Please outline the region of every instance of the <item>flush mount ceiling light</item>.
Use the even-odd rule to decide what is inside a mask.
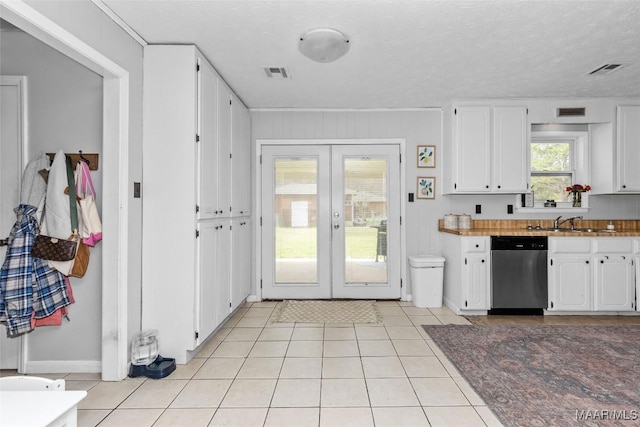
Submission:
[[[301,53],[314,61],[322,63],[326,63],[334,61],[346,54],[349,49],[349,40],[340,32],[336,30],[328,28],[321,28],[308,31],[300,37],[298,48]]]

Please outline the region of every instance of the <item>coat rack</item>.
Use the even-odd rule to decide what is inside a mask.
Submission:
[[[99,153],[83,153],[81,149],[78,153],[64,153],[71,158],[73,164],[75,164],[79,161],[83,161],[87,162],[90,170],[98,170],[99,160]],[[47,153],[47,154],[52,162],[54,158],[57,153]]]

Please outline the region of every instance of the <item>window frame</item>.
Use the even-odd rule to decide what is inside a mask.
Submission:
[[[571,169],[568,171],[531,171],[531,158],[529,158],[529,173],[530,179],[534,176],[571,174],[571,185],[578,184],[589,184],[590,173],[589,164],[589,131],[560,130],[539,130],[537,131],[532,131],[529,144],[529,154],[531,151],[531,144],[535,143],[554,142],[561,142],[565,141],[570,143],[570,165]],[[544,201],[534,201],[534,209],[539,210],[553,211],[557,212],[558,208],[585,211],[589,206],[589,201],[588,192],[584,192],[582,199],[582,208],[576,208],[572,207],[572,203],[567,199],[560,201],[556,201],[556,207],[544,207]],[[535,193],[535,187],[531,190]]]

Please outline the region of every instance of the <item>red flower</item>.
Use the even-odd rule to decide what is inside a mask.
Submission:
[[[584,186],[580,184],[575,184],[572,186],[566,187],[565,191],[574,193],[581,192],[586,192],[591,190],[591,189],[590,185],[584,185]]]

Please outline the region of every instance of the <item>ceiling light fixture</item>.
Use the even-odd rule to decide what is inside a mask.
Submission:
[[[334,29],[326,28],[321,28],[308,31],[299,38],[298,48],[301,53],[314,61],[322,63],[326,63],[334,61],[346,54],[349,49],[349,40],[340,32]]]

